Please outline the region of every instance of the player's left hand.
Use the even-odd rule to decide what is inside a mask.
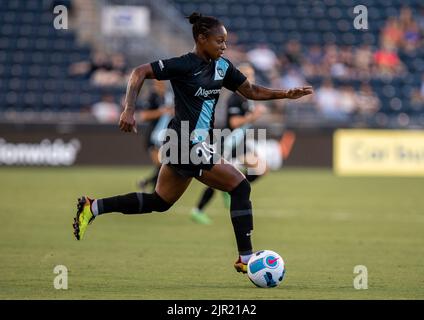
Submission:
[[[302,87],[294,88],[287,90],[286,97],[286,98],[291,99],[297,99],[303,96],[308,95],[313,93],[313,89],[312,86],[304,86]]]

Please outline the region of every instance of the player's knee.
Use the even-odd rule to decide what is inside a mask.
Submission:
[[[229,192],[231,196],[231,197],[239,199],[249,199],[250,197],[251,187],[249,182],[245,179],[243,179],[233,190]]]
[[[153,194],[155,198],[155,204],[154,211],[160,212],[164,212],[168,210],[172,207],[173,204],[171,204],[162,199],[155,191]]]
[[[164,212],[168,210],[172,205],[167,202],[160,197],[156,192],[152,193],[139,193],[137,194],[139,201],[139,208],[141,208],[137,211],[140,213],[149,213],[154,211],[157,212]]]

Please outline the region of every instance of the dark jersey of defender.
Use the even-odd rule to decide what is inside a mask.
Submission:
[[[157,80],[170,80],[174,92],[175,100],[175,115],[168,127],[177,131],[178,134],[181,139],[189,139],[193,143],[197,143],[205,140],[213,128],[214,120],[215,108],[222,86],[234,92],[247,79],[239,70],[234,67],[230,61],[224,58],[208,62],[193,53],[189,53],[182,56],[165,60],[159,60],[150,64]],[[181,132],[182,121],[187,121],[189,132]]]
[[[147,102],[144,106],[143,104],[142,110],[150,111],[151,110],[156,110],[158,109],[165,104],[165,97],[160,95],[155,92],[152,92],[148,97]],[[153,129],[159,120],[159,118],[152,120],[149,121],[149,126],[150,124]]]
[[[227,122],[226,127],[232,130],[235,129],[230,126],[230,121],[231,117],[236,116],[244,116],[248,113],[252,112],[254,108],[254,106],[253,101],[248,100],[245,98],[236,93],[233,93],[229,98],[227,102]]]
[[[147,103],[142,105],[142,110],[156,110],[158,109],[165,104],[165,99],[164,97],[159,95],[155,92],[153,92],[148,96]],[[151,120],[147,122],[146,130],[144,134],[144,135],[146,139],[146,144],[149,148],[152,144],[151,139],[151,135],[155,127],[159,121],[159,117],[158,119]]]

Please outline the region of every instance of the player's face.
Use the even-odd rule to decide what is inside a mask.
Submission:
[[[205,46],[204,48],[207,53],[211,59],[215,60],[221,57],[226,49],[227,48],[226,44],[227,38],[227,32],[224,26],[220,26],[216,28],[215,28],[213,33],[208,36],[205,42]]]

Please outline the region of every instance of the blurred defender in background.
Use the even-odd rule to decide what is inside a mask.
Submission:
[[[148,97],[146,104],[143,104],[143,109],[140,113],[139,117],[141,122],[147,122],[147,129],[142,136],[145,140],[146,151],[148,152],[151,160],[155,167],[153,172],[150,177],[143,179],[138,182],[138,187],[145,192],[149,185],[154,189],[157,181],[161,165],[159,157],[159,149],[162,141],[160,136],[163,130],[166,129],[173,114],[172,95],[167,89],[166,82],[163,81],[153,80],[152,90]]]

